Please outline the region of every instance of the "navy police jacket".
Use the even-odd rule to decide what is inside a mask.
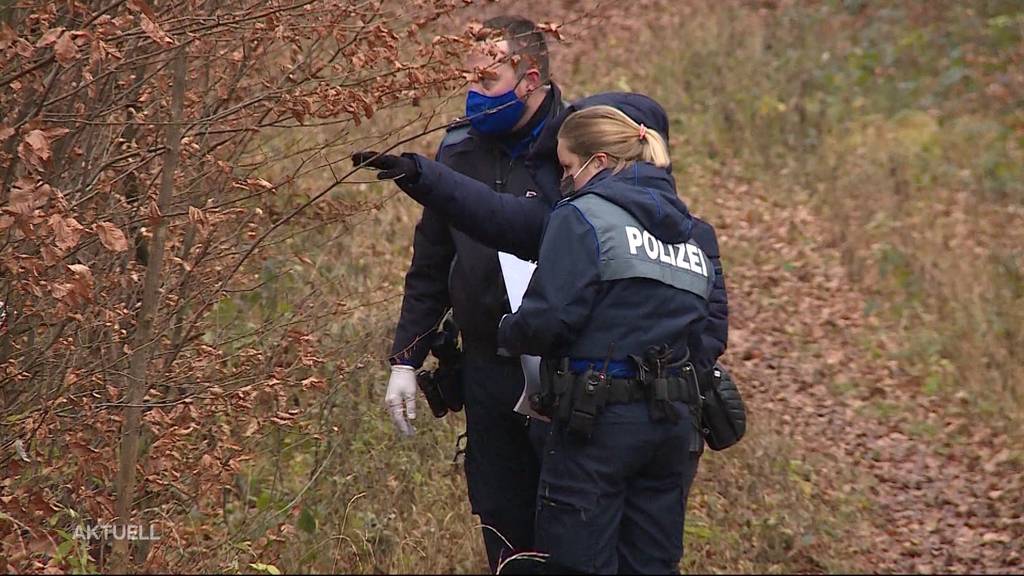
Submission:
[[[417,182],[402,184],[403,190],[423,205],[426,210],[442,217],[456,230],[484,244],[529,260],[538,260],[541,236],[552,208],[560,201],[557,185],[560,174],[543,188],[520,195],[494,193],[491,187],[430,160],[416,156],[421,175]],[[726,287],[716,234],[713,226],[693,216],[690,236],[701,248],[714,267],[715,281],[709,301],[709,317],[702,335],[702,356],[693,358],[698,369],[709,369],[726,349],[728,337],[728,304]],[[562,122],[572,111],[595,105],[609,105],[620,109],[636,121],[656,130],[668,139],[669,127],[668,118],[661,106],[647,96],[633,93],[602,93],[580,100],[546,123],[527,160],[535,165],[543,160],[556,158],[557,134]]]
[[[642,356],[649,346],[668,345],[673,351],[672,360],[703,357],[702,336],[708,314],[708,300],[714,284],[715,271],[708,257],[690,237],[692,219],[675,192],[671,174],[650,164],[637,162],[614,174],[609,168],[597,174],[579,192],[558,204],[551,214],[541,244],[538,264],[518,312],[501,320],[497,343],[510,353],[593,360],[596,364],[610,353],[610,360],[622,361],[630,355]]]
[[[480,186],[502,206],[509,199],[534,199],[544,189],[555,196],[523,204],[517,215],[522,221],[503,230],[498,243],[487,242],[456,223],[462,220],[433,206],[426,206],[414,233],[412,261],[405,278],[404,297],[389,362],[420,367],[429,351],[429,337],[448,308],[452,309],[455,320],[461,331],[464,350],[470,354],[493,356],[497,352],[496,331],[499,320],[509,309],[495,246],[525,240],[537,247],[550,207],[557,199],[561,169],[555,154],[536,150],[540,134],[563,110],[559,89],[553,84],[544,103],[532,119],[518,133],[499,139],[479,134],[465,125],[451,129],[442,142],[425,182],[432,179],[441,186],[435,175],[441,172],[465,185]]]

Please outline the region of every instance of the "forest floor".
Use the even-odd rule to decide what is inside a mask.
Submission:
[[[784,205],[754,183],[743,183],[722,175],[709,177],[708,188],[719,192],[699,203],[717,228],[728,280],[731,326],[729,350],[724,360],[742,387],[753,424],[752,435],[765,431],[791,440],[792,457],[826,463],[807,473],[807,492],[833,493],[862,511],[859,525],[845,526],[852,559],[848,568],[873,572],[937,572],[978,573],[1020,571],[1024,551],[1024,520],[1021,516],[1024,481],[1020,473],[1020,452],[998,428],[962,409],[968,399],[960,392],[950,399],[924,393],[920,383],[901,370],[897,362],[887,359],[896,343],[876,318],[865,314],[866,298],[846,276],[838,249],[828,243],[827,225],[799,200]],[[715,480],[698,476],[698,484]]]

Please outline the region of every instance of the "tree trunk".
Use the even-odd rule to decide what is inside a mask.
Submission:
[[[131,346],[120,450],[120,463],[116,486],[118,495],[117,508],[117,522],[125,527],[130,523],[135,490],[142,405],[149,387],[147,380],[147,368],[155,343],[151,342],[161,283],[166,227],[161,217],[154,229],[151,237],[141,305],[137,317],[136,327]],[[173,66],[174,74],[171,103],[171,121],[166,128],[166,147],[162,177],[157,203],[161,214],[168,214],[180,152],[186,76],[186,46],[178,47]],[[129,544],[128,540],[116,540],[113,545],[112,572],[125,574],[130,567]]]

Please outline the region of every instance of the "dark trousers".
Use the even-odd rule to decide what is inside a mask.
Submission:
[[[677,573],[683,550],[683,530],[686,502],[698,465],[703,445],[686,404],[675,403],[681,417],[677,424],[650,421],[646,403],[608,405],[596,421],[592,438],[585,441],[571,435],[560,425],[553,425],[546,440],[536,508],[536,549],[550,554],[551,563],[564,569],[588,573],[639,573],[654,574]]]
[[[535,428],[532,442],[528,418],[512,411],[523,389],[523,375],[519,359],[494,356],[480,356],[466,355],[463,370],[467,427],[465,470],[472,512],[479,516],[483,529],[483,537],[491,572],[495,572],[498,562],[516,552],[532,549],[534,544],[534,506],[540,469],[538,454],[543,437],[537,438]]]

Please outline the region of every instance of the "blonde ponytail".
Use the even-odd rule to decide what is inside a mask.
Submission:
[[[615,164],[616,173],[629,163],[639,161],[647,162],[662,168],[667,167],[670,162],[667,145],[662,135],[656,131],[636,122],[622,111],[609,106],[593,106],[575,112],[567,118],[560,129],[558,136],[573,153],[585,158],[597,153],[606,153]]]

